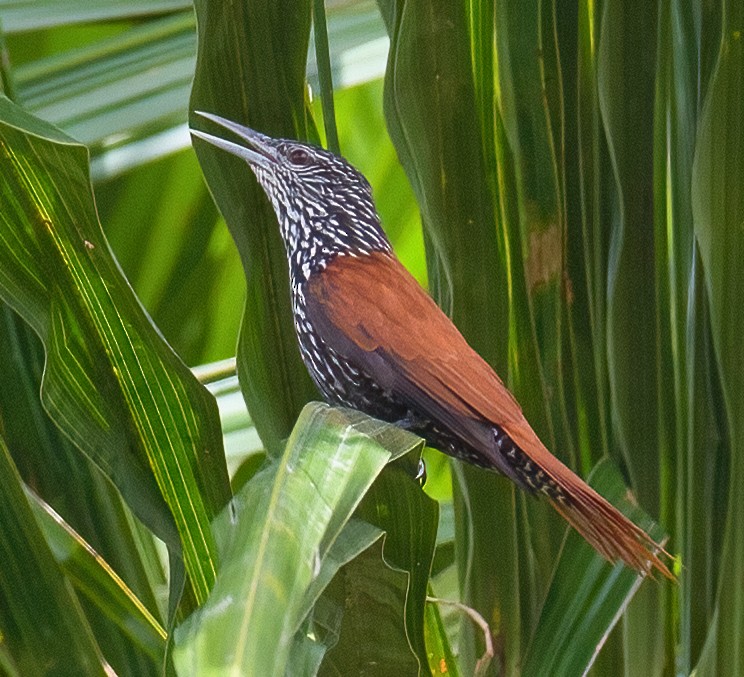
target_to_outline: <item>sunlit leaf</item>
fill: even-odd
[[[111,255],[97,220],[87,174],[87,153],[55,129],[29,116],[4,99],[0,99],[0,148],[5,169],[0,180],[0,193],[6,206],[2,213],[4,242],[0,254],[0,295],[29,323],[45,345],[47,362],[42,394],[44,405],[69,438],[116,483],[135,513],[168,542],[171,548],[179,549],[175,528],[183,544],[183,557],[198,597],[204,599],[214,580],[216,557],[208,520],[225,503],[229,491],[214,400],[195,379],[151,325]]]
[[[302,414],[281,458],[275,460],[250,480],[215,524],[223,566],[209,602],[177,630],[175,660],[180,674],[201,674],[206,670],[234,670],[264,675],[284,675],[295,636],[319,592],[313,581],[317,576],[328,582],[332,569],[322,576],[325,558],[331,553],[331,561],[338,562],[341,552],[334,548],[354,510],[384,466],[392,458],[416,448],[420,442],[413,435],[367,419],[354,412],[347,413],[311,403]],[[380,537],[374,529],[360,542],[369,545]],[[359,552],[358,545],[346,550],[348,556]]]

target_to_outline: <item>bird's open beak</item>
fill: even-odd
[[[210,113],[195,111],[196,114],[209,120],[232,132],[237,137],[251,146],[249,147],[213,135],[202,131],[190,129],[192,135],[245,160],[252,166],[258,166],[270,170],[277,161],[276,151],[268,142],[268,137],[247,127]]]

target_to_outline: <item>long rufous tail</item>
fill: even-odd
[[[672,559],[662,544],[658,543],[611,504],[546,449],[530,429],[528,435],[510,435],[515,442],[521,442],[517,448],[506,456],[518,482],[527,488],[545,495],[560,515],[568,522],[603,556],[611,562],[620,560],[640,573],[647,574],[657,571],[671,579],[675,579],[666,562]],[[525,442],[529,442],[529,454],[525,449]]]

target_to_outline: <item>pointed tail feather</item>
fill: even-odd
[[[567,501],[563,503],[551,499],[552,506],[603,556],[612,562],[620,560],[630,567],[643,574],[652,574],[655,570],[673,581],[674,577],[664,559],[671,560],[669,553],[657,542],[576,476],[570,487],[562,480],[560,483],[567,495]]]
[[[668,552],[642,529],[625,516],[546,449],[524,419],[522,426],[512,426],[510,430],[493,429],[499,453],[510,469],[508,474],[520,485],[532,492],[544,494],[562,517],[570,524],[604,557],[612,562],[620,560],[640,573],[647,574],[657,571],[671,579],[675,579],[666,562],[672,559]]]

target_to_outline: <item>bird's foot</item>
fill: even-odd
[[[419,461],[416,475],[414,477],[415,480],[419,482],[420,486],[424,486],[426,482],[427,476],[426,466],[423,459],[419,459]]]

